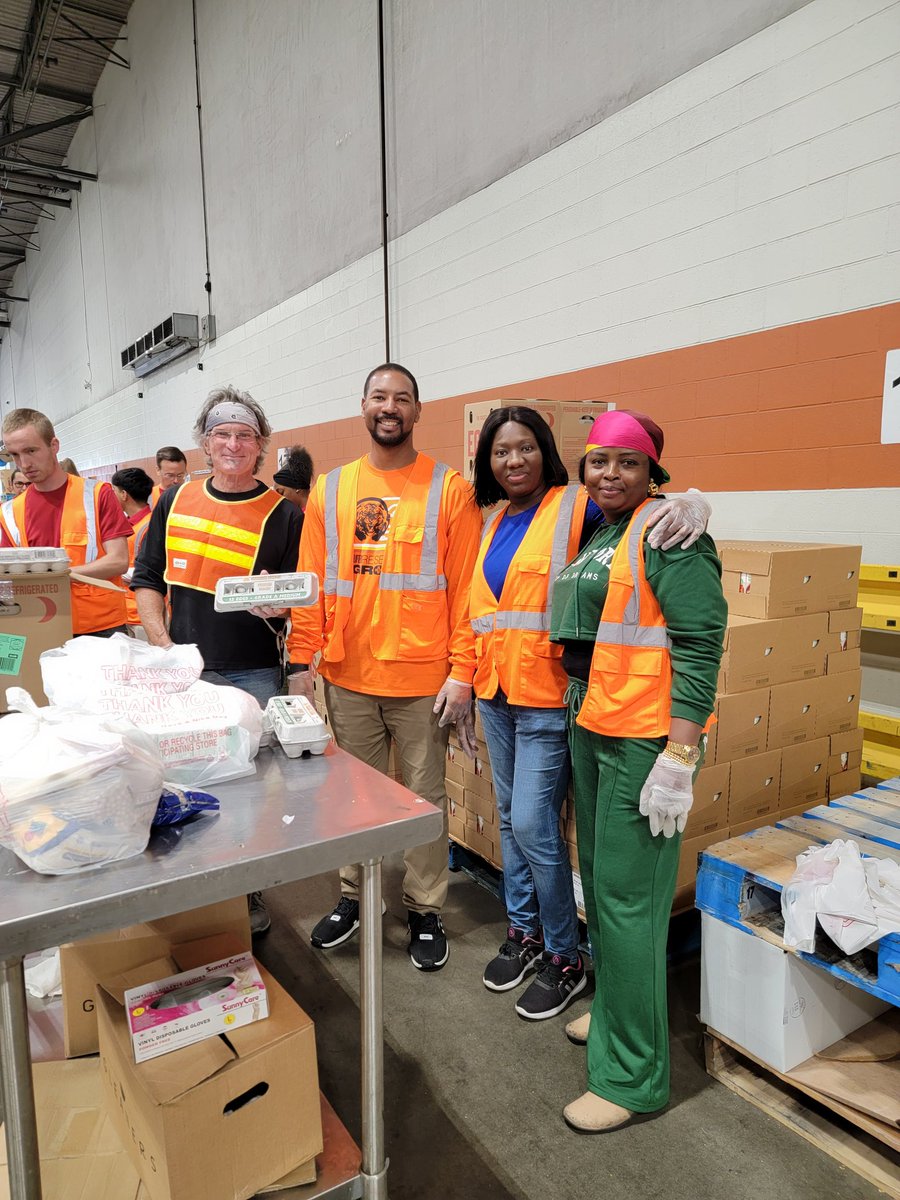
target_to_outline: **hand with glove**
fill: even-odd
[[[673,837],[676,832],[683,832],[693,800],[692,786],[695,767],[678,761],[667,755],[664,750],[658,757],[640,793],[639,812],[649,818],[651,833],[654,838],[661,833],[667,838]]]
[[[462,683],[449,676],[437,694],[433,709],[434,714],[440,714],[438,724],[442,727],[451,724],[455,726],[462,748],[469,758],[474,759],[476,746],[474,731],[474,718],[472,714],[472,685]]]
[[[647,539],[649,545],[655,549],[670,549],[680,544],[686,549],[693,545],[705,531],[712,513],[711,507],[703,494],[694,488],[685,495],[677,496],[660,505],[646,524],[650,532]]]

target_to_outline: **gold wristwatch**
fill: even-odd
[[[695,766],[699,760],[701,752],[699,747],[676,742],[669,740],[664,751],[665,755],[687,766]]]

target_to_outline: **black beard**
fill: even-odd
[[[372,439],[379,445],[387,447],[393,447],[401,445],[411,437],[412,429],[404,430],[400,428],[394,433],[385,433],[381,431],[379,423],[375,422],[371,432]]]

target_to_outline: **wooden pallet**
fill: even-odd
[[[756,1059],[745,1050],[712,1030],[707,1030],[704,1037],[707,1072],[718,1081],[839,1162],[843,1166],[861,1176],[895,1200],[900,1200],[900,1131],[838,1101],[813,1090]]]

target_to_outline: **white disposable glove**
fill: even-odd
[[[439,726],[443,727],[450,724],[457,725],[462,722],[471,710],[472,704],[472,685],[459,682],[448,676],[438,693],[433,708],[433,712],[440,715]]]
[[[674,836],[676,832],[683,832],[693,800],[692,788],[694,768],[661,753],[654,764],[640,793],[639,812],[649,818],[651,833],[654,837],[662,833],[667,838]]]
[[[474,710],[471,708],[463,720],[457,722],[455,726],[461,747],[468,758],[472,760],[476,759],[477,745],[477,740],[475,732],[475,719]]]
[[[288,695],[294,695],[303,696],[314,704],[314,687],[315,673],[311,666],[306,672],[299,672],[289,675],[287,680],[288,688]]]
[[[655,549],[670,549],[680,544],[686,549],[693,545],[705,531],[712,513],[711,506],[702,493],[695,489],[689,489],[688,494],[674,497],[658,507],[647,523],[647,528],[652,530],[647,539],[649,545]]]

